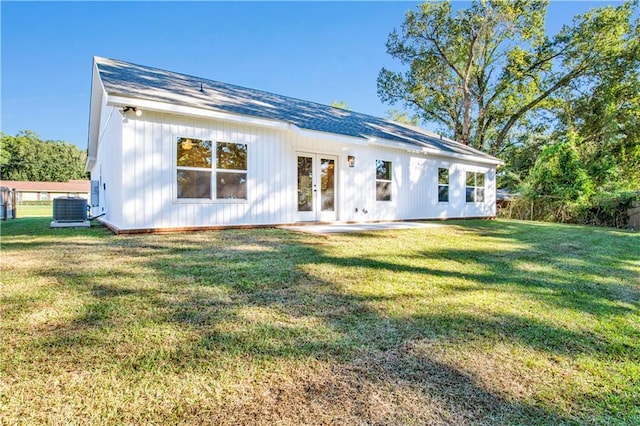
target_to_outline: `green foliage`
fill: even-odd
[[[418,10],[407,12],[401,31],[393,30],[387,42],[387,51],[409,68],[405,73],[395,72],[382,68],[378,78],[378,94],[383,101],[392,104],[399,102],[416,111],[424,121],[436,121],[452,130],[452,137],[479,148],[491,150],[487,137],[498,132],[499,126],[509,118],[507,106],[518,110],[523,101],[522,96],[533,97],[538,91],[528,89],[538,72],[548,66],[549,58],[545,57],[544,16],[546,12],[547,1],[517,2],[490,1],[486,2],[475,1],[468,9],[461,9],[455,15],[449,2],[420,4]]]
[[[86,153],[72,144],[58,141],[44,141],[32,131],[27,130],[20,132],[15,136],[0,134],[1,140],[0,173],[3,180],[36,181],[46,181],[61,182],[76,179],[87,179],[87,174],[84,170],[86,162]]]
[[[584,197],[574,201],[569,201],[556,197],[547,197],[543,196],[534,198],[529,195],[513,198],[509,204],[498,211],[498,217],[516,219],[581,224],[622,228],[627,228],[629,219],[628,209],[640,203],[640,193],[636,191],[618,191],[614,192],[598,191],[588,198]]]
[[[640,25],[639,18],[632,20],[634,9],[630,2],[619,8],[610,7],[585,14],[581,21],[581,34],[602,33],[596,38],[588,36],[574,41],[588,51],[597,50],[607,59],[586,73],[572,86],[558,95],[553,110],[558,119],[552,137],[556,139],[569,132],[577,132],[582,138],[576,147],[587,172],[592,178],[596,186],[607,191],[626,189],[634,190],[640,189]],[[607,28],[606,32],[600,28]]]
[[[590,200],[589,207],[582,212],[583,218],[582,223],[592,224],[600,226],[623,227],[627,226],[628,216],[628,210],[634,206],[640,203],[640,192],[632,191],[618,191],[614,192],[598,192],[593,195]]]
[[[580,163],[573,141],[568,141],[546,147],[537,159],[523,188],[524,195],[533,199],[544,197],[553,197],[564,202],[575,202],[582,198],[588,197],[593,191],[593,185],[589,177]]]
[[[537,158],[548,143],[549,139],[539,134],[539,129],[531,128],[531,131],[518,134],[516,138],[516,143],[512,144],[505,148],[500,158],[505,162],[504,166],[500,167],[497,174],[497,187],[511,190],[513,192],[517,192],[526,180]]]
[[[582,113],[586,118],[595,100],[609,113],[597,113],[602,129],[607,122],[610,131],[623,124],[630,135],[632,126],[637,130],[637,118],[639,38],[638,24],[632,20],[637,8],[637,2],[628,2],[617,7],[597,8],[575,19],[552,38],[545,36],[546,1],[517,2],[495,1],[474,1],[469,8],[454,13],[449,2],[421,4],[417,10],[407,12],[401,29],[392,31],[387,42],[387,52],[406,66],[403,73],[382,68],[378,78],[378,94],[382,101],[392,104],[400,103],[413,110],[425,121],[438,123],[449,129],[453,138],[495,155],[502,154],[513,142],[513,130],[530,124],[531,115],[543,110],[552,115],[552,129],[557,128],[557,105],[566,105],[566,99],[559,103],[557,95],[566,89],[584,95]],[[619,167],[617,173],[622,174],[638,169],[634,149],[627,138],[624,143],[624,154],[617,154],[611,164],[620,165],[622,157],[634,156],[630,167]],[[612,74],[608,85],[598,85],[605,74]],[[626,116],[616,120],[609,120],[612,115]],[[606,167],[612,174],[616,167]],[[595,166],[599,165],[600,159],[595,157]],[[608,94],[616,100],[612,103]]]

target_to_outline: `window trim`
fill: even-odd
[[[487,181],[486,172],[469,171],[467,170],[465,174],[465,202],[468,204],[481,204],[486,202],[486,183]],[[473,188],[472,195],[473,193],[473,200],[469,201],[467,198],[467,191],[469,188]],[[472,173],[474,176],[473,186],[467,184],[468,178],[468,174]],[[483,185],[481,186],[478,185],[478,175],[483,175]],[[482,201],[478,201],[478,195],[480,188],[482,191]]]
[[[449,167],[438,167],[436,176],[437,180],[437,195],[439,204],[448,204],[450,201],[450,188],[451,176],[451,172]],[[445,184],[440,183],[440,170],[447,170],[447,183]],[[440,200],[440,187],[447,187],[447,200],[445,201]]]
[[[172,138],[172,152],[173,180],[172,184],[173,190],[173,204],[248,204],[250,195],[249,179],[250,159],[249,150],[250,142],[233,142],[223,139],[211,138],[204,136],[186,136],[183,134],[174,134]],[[211,167],[205,168],[178,166],[177,161],[178,150],[177,141],[181,138],[196,139],[204,141],[211,141],[212,145],[211,150]],[[207,172],[211,173],[211,193],[209,198],[178,198],[178,184],[177,182],[178,170],[187,170]],[[235,198],[217,198],[217,171],[233,173],[245,173],[247,186],[246,191],[247,199]],[[217,169],[217,154],[216,149],[218,143],[223,143],[245,145],[247,151],[246,170],[226,169]]]
[[[380,160],[376,159],[375,176],[375,184],[376,182],[375,189],[376,194],[375,197],[377,202],[394,202],[393,189],[393,168],[392,161],[388,160]],[[390,193],[390,198],[387,200],[382,200],[378,199],[378,193],[377,188],[379,182],[385,183],[389,183],[391,188]],[[377,162],[389,163],[389,173],[390,179],[379,179],[377,175]]]
[[[220,201],[233,202],[233,200],[238,200],[242,202],[248,202],[249,197],[248,184],[248,168],[249,164],[248,160],[249,156],[248,154],[249,148],[247,143],[231,142],[220,140],[215,140],[215,155],[214,157],[215,163],[212,163],[213,174],[212,179],[212,186],[214,183],[215,193],[215,197],[212,197],[213,200]],[[223,144],[244,145],[246,150],[245,169],[222,169],[218,167],[218,159],[217,152],[219,143]],[[245,186],[246,198],[219,198],[217,185],[218,183],[218,173],[234,173],[239,174],[241,173],[245,175]]]

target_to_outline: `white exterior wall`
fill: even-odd
[[[495,167],[432,156],[381,146],[347,142],[348,138],[312,136],[293,131],[200,118],[145,112],[140,118],[129,113],[125,119],[117,109],[102,131],[96,164],[92,171],[92,179],[96,179],[102,166],[102,179],[107,185],[106,192],[101,188],[101,207],[106,209],[106,221],[122,230],[208,226],[257,225],[293,223],[297,221],[297,152],[337,155],[337,221],[360,221],[495,216]],[[218,141],[248,144],[247,200],[178,200],[176,196],[176,139],[181,136]],[[376,202],[375,160],[392,161],[393,189],[392,202]],[[465,203],[465,171],[485,172],[485,203]],[[451,170],[449,203],[438,203],[437,167],[447,167]],[[350,169],[346,164],[347,154],[356,156],[356,166]],[[106,106],[104,116],[112,108]]]
[[[123,221],[122,205],[123,181],[122,146],[122,117],[118,108],[107,106],[103,103],[101,112],[97,153],[97,159],[90,172],[92,180],[100,181],[99,200],[99,205],[92,208],[91,215],[95,216],[104,214],[103,218],[108,222],[117,225]]]
[[[344,220],[368,221],[377,220],[438,219],[472,217],[495,217],[495,168],[458,160],[454,162],[449,159],[382,147],[368,146],[366,147],[354,147],[352,151],[356,157],[356,164],[354,168],[343,168],[348,180],[355,184],[342,189],[347,200],[354,200],[345,202]],[[376,201],[375,170],[376,160],[392,161],[392,201]],[[485,180],[485,203],[465,203],[466,171],[486,173]],[[449,203],[438,203],[438,168],[450,168]]]

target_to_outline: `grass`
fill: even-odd
[[[43,217],[45,216],[51,218],[53,214],[53,207],[52,203],[44,205],[38,205],[18,204],[16,207],[16,215],[18,218],[35,217]]]
[[[2,262],[0,376],[0,423],[62,423],[353,424],[640,424],[640,234],[608,229],[500,220],[449,222],[429,229],[321,236],[269,229],[157,235],[115,236],[99,226],[82,230],[48,228],[48,218],[31,218],[2,222]]]

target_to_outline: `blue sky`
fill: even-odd
[[[402,24],[405,11],[416,6],[417,2],[77,2],[2,2],[0,6],[1,20],[1,131],[12,135],[21,130],[33,130],[45,139],[64,140],[86,148],[92,59],[94,55],[118,59],[327,104],[342,99],[355,111],[381,116],[391,107],[380,102],[376,92],[376,79],[380,68],[401,69],[384,50],[388,33]],[[565,1],[551,3],[547,20],[548,32],[555,33],[563,23],[570,23],[573,16],[594,7],[618,2]],[[455,7],[465,7],[468,3],[456,2]]]

